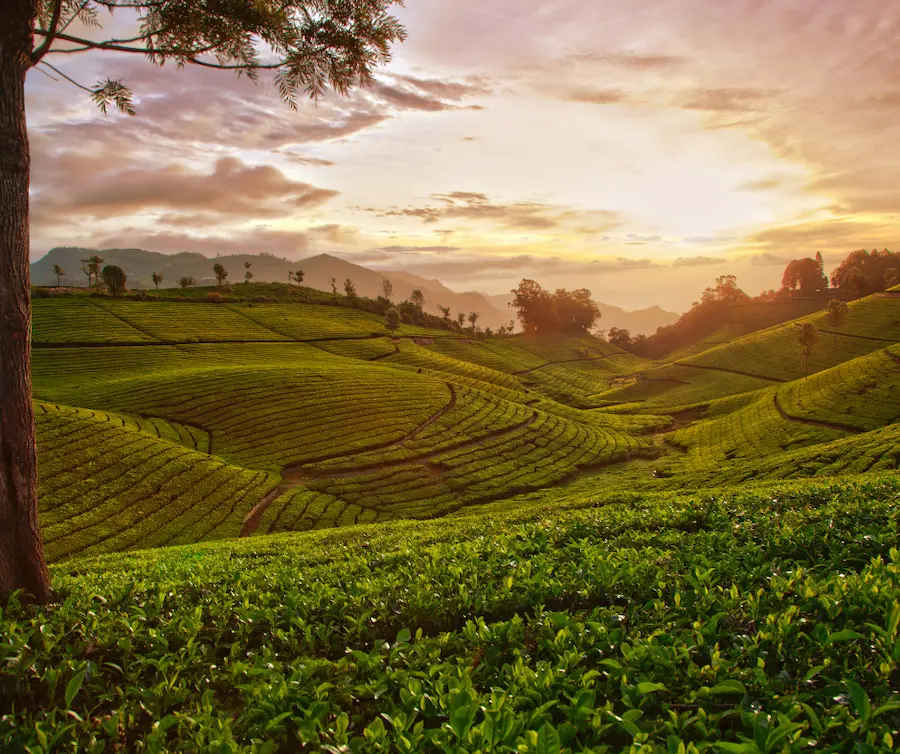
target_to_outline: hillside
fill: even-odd
[[[453,314],[475,312],[480,314],[479,326],[497,329],[515,319],[515,312],[508,307],[510,295],[489,296],[475,292],[459,292],[449,289],[438,280],[425,278],[405,271],[376,271],[328,254],[321,254],[294,261],[264,253],[233,255],[212,258],[196,253],[164,254],[137,249],[107,249],[99,250],[58,246],[31,265],[32,284],[39,286],[54,286],[58,283],[52,268],[58,263],[67,273],[59,280],[63,286],[86,286],[86,277],[81,271],[81,259],[99,253],[107,263],[121,266],[128,276],[129,287],[140,289],[153,289],[151,273],[162,272],[165,286],[173,286],[183,276],[193,276],[199,285],[215,284],[212,268],[217,261],[225,266],[233,283],[242,280],[245,262],[251,262],[256,282],[284,282],[288,280],[288,272],[302,269],[305,274],[304,285],[326,292],[331,292],[331,279],[335,278],[340,291],[346,278],[351,278],[359,295],[374,298],[382,294],[382,280],[386,277],[393,283],[393,300],[404,300],[417,288],[425,295],[425,311],[439,315],[438,306],[449,306]],[[603,328],[626,327],[634,333],[653,333],[657,327],[673,322],[679,316],[656,307],[631,312],[598,302]]]
[[[833,334],[818,312],[801,317],[822,331],[806,377],[794,344],[796,322],[777,324],[669,363],[647,362],[592,336],[492,337],[405,324],[392,336],[373,313],[327,304],[113,299],[105,296],[63,295],[34,299],[33,384],[37,417],[40,521],[56,589],[51,606],[27,608],[14,599],[0,614],[0,747],[7,751],[61,749],[188,751],[630,751],[637,741],[649,751],[843,751],[862,740],[870,751],[891,750],[900,722],[900,697],[895,682],[900,616],[900,298],[889,292],[852,302],[845,327]]]

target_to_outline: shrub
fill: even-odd
[[[221,293],[213,291],[208,293],[206,299],[208,303],[223,303],[223,298]]]

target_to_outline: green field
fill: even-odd
[[[375,314],[325,303],[142,301],[63,295],[35,300],[33,367],[39,470],[39,516],[56,592],[50,606],[0,605],[0,751],[635,752],[889,752],[900,738],[900,297],[879,294],[854,302],[843,332],[833,336],[818,313],[799,312],[823,332],[804,378],[793,321],[757,329],[785,313],[757,307],[722,324],[719,344],[699,343],[665,364],[631,356],[594,337],[489,338],[407,325],[391,336]]]

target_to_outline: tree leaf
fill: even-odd
[[[869,719],[871,712],[871,703],[868,695],[864,689],[857,683],[849,680],[847,684],[849,688],[856,712],[863,722]]]
[[[711,695],[741,695],[746,694],[746,689],[743,684],[736,680],[730,679],[717,684],[710,688],[708,692]]]
[[[79,691],[83,683],[85,675],[85,670],[83,669],[74,675],[67,684],[65,692],[65,704],[67,708],[71,707],[72,702]]]
[[[637,685],[638,692],[642,695],[647,695],[659,691],[668,691],[664,684],[656,682],[642,682]]]
[[[827,640],[828,644],[846,641],[861,639],[865,639],[866,637],[856,631],[848,630],[843,630],[830,634]]]
[[[547,721],[538,732],[536,754],[560,754],[561,748],[560,740],[556,729]]]

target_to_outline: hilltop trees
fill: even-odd
[[[304,280],[305,274],[303,270],[298,270],[293,273],[293,278],[298,284],[298,285],[302,284]]]
[[[849,311],[849,307],[846,302],[836,299],[832,299],[829,303],[825,313],[826,320],[830,326],[834,329],[833,348],[836,349],[836,340],[838,332],[844,325]]]
[[[158,290],[160,284],[163,280],[163,274],[160,272],[152,272],[151,279],[154,284],[156,289]]]
[[[467,318],[471,325],[473,333],[477,333],[477,328],[476,323],[480,316],[479,312],[470,312]]]
[[[804,379],[808,378],[808,366],[809,360],[818,342],[819,337],[819,333],[815,326],[808,322],[797,326],[797,337],[804,363]]]
[[[126,289],[127,278],[126,274],[121,267],[113,265],[107,265],[102,270],[101,274],[104,283],[113,295],[117,296]]]
[[[182,290],[195,285],[195,279],[191,276],[182,276],[179,280],[179,284]]]
[[[30,157],[26,114],[25,81],[28,70],[35,67],[50,71],[86,90],[104,113],[112,106],[129,115],[135,115],[131,92],[123,81],[111,78],[92,87],[82,85],[47,61],[47,56],[61,52],[63,60],[83,50],[139,56],[160,67],[164,62],[229,70],[255,78],[263,68],[272,72],[281,97],[294,109],[299,92],[317,99],[330,87],[340,94],[374,82],[373,69],[389,61],[391,44],[406,38],[405,29],[389,12],[394,0],[355,0],[351,2],[296,0],[257,0],[253,2],[184,2],[180,0],[11,0],[0,5],[0,277],[0,445],[0,598],[21,587],[41,602],[48,597],[49,583],[37,521],[34,421],[30,382],[31,314],[29,276],[29,185]],[[99,9],[127,8],[136,22],[137,34],[126,39],[101,36]],[[79,28],[93,27],[87,35],[79,37]],[[265,44],[265,63],[258,51]]]
[[[213,267],[213,271],[217,282],[218,287],[223,287],[227,280],[228,276],[228,272],[224,266],[220,263],[216,263]]]
[[[871,252],[864,250],[853,251],[832,273],[831,278],[832,286],[847,291],[855,296],[862,296],[884,290],[887,286],[886,275],[889,269],[900,269],[900,255],[885,249],[881,251],[875,250]]]
[[[552,294],[541,287],[537,282],[524,278],[517,288],[511,291],[514,297],[511,305],[517,310],[517,314],[526,334],[578,333],[589,332],[600,315],[598,307],[591,299],[591,292],[585,288],[569,292],[564,289],[558,289]]]
[[[61,277],[66,274],[65,270],[58,264],[53,264],[53,272],[56,277],[57,281],[57,288],[59,288],[61,284]]]
[[[401,315],[397,308],[391,307],[385,312],[385,326],[391,333],[395,332],[401,325]]]
[[[786,267],[782,281],[782,291],[794,291],[798,289],[803,293],[811,293],[825,290],[828,286],[828,279],[824,272],[824,263],[821,253],[817,253],[816,258],[793,259]]]

